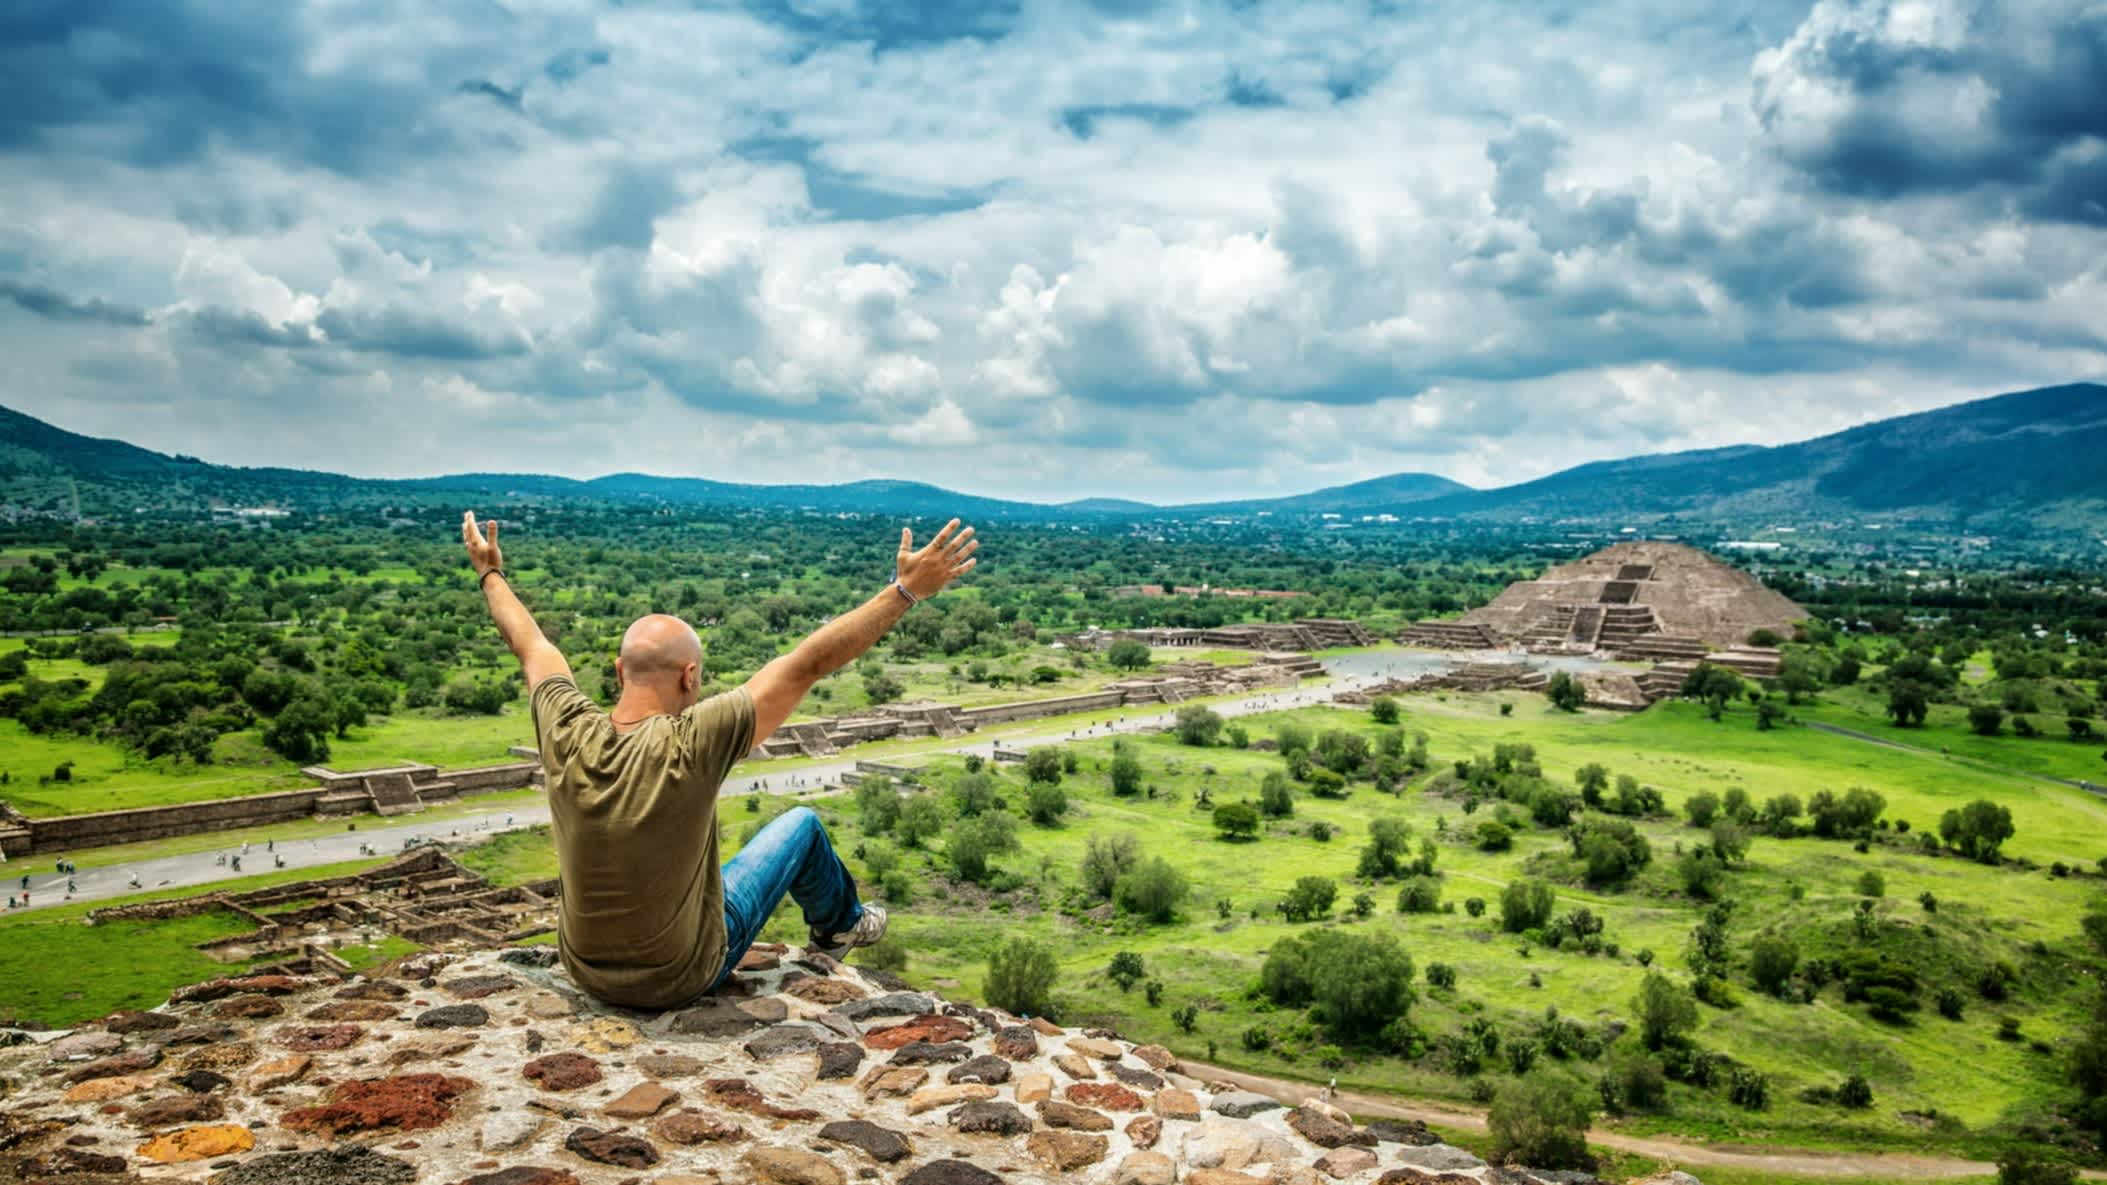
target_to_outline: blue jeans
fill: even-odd
[[[724,910],[727,934],[725,962],[711,988],[721,985],[730,975],[786,894],[796,900],[810,929],[829,935],[851,929],[863,915],[852,875],[834,851],[821,820],[811,808],[797,806],[769,823],[723,867]]]

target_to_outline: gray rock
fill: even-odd
[[[911,1146],[904,1135],[863,1120],[843,1120],[827,1123],[818,1132],[819,1139],[848,1145],[859,1149],[882,1163],[894,1163],[911,1155]]]
[[[901,1178],[898,1185],[1004,1185],[1003,1179],[992,1172],[961,1160],[946,1159],[926,1163]]]
[[[1211,1111],[1233,1118],[1246,1118],[1265,1111],[1284,1108],[1282,1103],[1270,1097],[1248,1091],[1230,1091],[1215,1097],[1210,1106]]]
[[[46,1054],[51,1061],[98,1058],[114,1054],[123,1047],[124,1042],[121,1036],[103,1032],[83,1031],[56,1040],[46,1047]]]
[[[209,1185],[407,1185],[416,1179],[417,1169],[406,1161],[383,1155],[359,1144],[346,1144],[324,1150],[267,1155],[211,1175]]]
[[[672,1032],[717,1037],[735,1036],[786,1019],[787,1007],[781,1000],[768,997],[749,1001],[738,1001],[714,996],[704,998],[695,1006],[674,1014],[669,1023]]]
[[[980,1083],[995,1085],[1007,1082],[1011,1076],[1011,1065],[1005,1059],[989,1054],[983,1054],[972,1058],[952,1068],[945,1076],[948,1083]]]
[[[813,1026],[785,1024],[768,1028],[744,1044],[745,1051],[756,1060],[767,1061],[790,1055],[810,1052],[818,1048],[825,1034]]]
[[[817,1077],[822,1080],[846,1079],[854,1076],[864,1057],[864,1052],[860,1046],[845,1042],[830,1042],[818,1047],[819,1064]]]
[[[1394,1152],[1394,1158],[1399,1165],[1443,1172],[1461,1172],[1485,1168],[1485,1162],[1467,1151],[1450,1145],[1438,1143],[1432,1145],[1403,1147]]]
[[[1371,1120],[1366,1126],[1367,1132],[1383,1143],[1394,1143],[1412,1146],[1424,1146],[1440,1143],[1440,1139],[1430,1131],[1424,1123],[1414,1120],[1382,1118]]]
[[[934,1013],[938,1003],[929,995],[904,993],[893,993],[846,1002],[833,1010],[850,1020],[862,1021],[878,1017],[913,1016]]]
[[[984,1100],[969,1102],[950,1113],[947,1120],[962,1133],[988,1133],[1006,1136],[1025,1134],[1033,1129],[1033,1121],[1014,1105],[1007,1102]]]
[[[901,1046],[894,1054],[890,1062],[900,1065],[923,1065],[937,1063],[962,1062],[973,1056],[971,1047],[962,1042],[951,1042],[937,1043],[917,1041]]]
[[[1103,1068],[1114,1078],[1127,1085],[1151,1091],[1162,1090],[1166,1084],[1165,1080],[1159,1075],[1145,1069],[1118,1062],[1104,1064]]]
[[[470,1003],[434,1007],[418,1015],[414,1023],[417,1028],[445,1029],[483,1026],[489,1022],[489,1014],[483,1006]]]
[[[541,946],[517,947],[505,951],[498,957],[502,962],[526,967],[545,968],[555,965],[559,958],[559,953],[554,946],[543,945]]]
[[[538,1135],[546,1121],[543,1117],[520,1110],[508,1110],[491,1115],[485,1120],[481,1130],[481,1147],[486,1152],[508,1151],[528,1143]]]

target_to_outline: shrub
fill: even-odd
[[[1124,741],[1115,741],[1114,752],[1109,769],[1111,788],[1116,795],[1130,797],[1140,793],[1144,776],[1141,764],[1128,747]]]
[[[1271,1030],[1258,1024],[1244,1029],[1240,1035],[1240,1042],[1246,1050],[1254,1052],[1263,1052],[1271,1047],[1273,1040]]]
[[[1965,996],[1958,990],[1949,986],[1940,989],[1935,996],[1936,1007],[1941,1016],[1949,1020],[1959,1021],[1963,1018],[1965,1010]]]
[[[1585,879],[1591,887],[1621,883],[1651,862],[1650,842],[1627,820],[1590,818],[1568,830],[1568,838],[1575,855],[1583,861]]]
[[[1397,908],[1399,913],[1436,913],[1440,908],[1441,883],[1438,877],[1420,876],[1407,880],[1401,887],[1397,901]]]
[[[1028,786],[1026,792],[1026,813],[1033,822],[1042,826],[1052,826],[1068,811],[1068,800],[1065,790],[1057,783],[1034,782]]]
[[[1414,1001],[1412,959],[1388,934],[1322,929],[1276,942],[1261,970],[1261,984],[1274,1003],[1289,1006],[1313,1004],[1320,1020],[1333,1032],[1346,1039],[1369,1039],[1407,1012]]]
[[[1430,987],[1447,990],[1454,987],[1456,980],[1455,968],[1447,963],[1429,963],[1424,971],[1425,978]]]
[[[1144,985],[1145,997],[1148,1005],[1152,1007],[1158,1006],[1161,1002],[1164,986],[1160,980],[1151,979]]]
[[[1027,751],[1024,769],[1027,780],[1032,783],[1058,784],[1062,776],[1062,766],[1061,753],[1054,746],[1042,746]]]
[[[990,860],[995,856],[1016,850],[1019,846],[1010,816],[999,812],[992,812],[963,820],[954,826],[946,845],[946,855],[953,869],[961,879],[974,882],[986,881],[990,872]]]
[[[1465,912],[1472,918],[1482,917],[1486,910],[1486,903],[1482,898],[1473,896],[1466,899],[1464,903]]]
[[[1977,800],[1962,808],[1945,812],[1938,827],[1940,838],[1949,846],[1972,858],[1985,863],[1996,863],[2002,843],[2015,833],[2009,808],[1984,800]]]
[[[1119,879],[1140,860],[1138,840],[1131,834],[1093,835],[1088,838],[1081,868],[1081,876],[1085,889],[1096,897],[1111,898]]]
[[[1248,730],[1242,725],[1237,723],[1231,723],[1226,726],[1225,734],[1228,745],[1235,749],[1242,750],[1248,748],[1250,741]]]
[[[1217,743],[1224,723],[1221,716],[1205,706],[1189,704],[1179,709],[1175,719],[1174,732],[1181,744],[1203,747],[1213,746]]]
[[[1549,920],[1555,904],[1555,894],[1549,885],[1524,878],[1509,883],[1501,894],[1501,923],[1503,931],[1518,933],[1539,927]]]
[[[1392,877],[1398,874],[1401,862],[1408,851],[1411,832],[1410,825],[1402,819],[1385,817],[1372,820],[1369,826],[1369,843],[1361,850],[1357,864],[1356,876],[1373,879]]]
[[[1129,951],[1121,951],[1114,954],[1105,973],[1124,991],[1130,991],[1134,984],[1144,979],[1147,973],[1142,955]]]
[[[1638,1017],[1642,1042],[1648,1049],[1659,1050],[1680,1041],[1695,1028],[1697,1021],[1696,1001],[1688,991],[1676,985],[1660,972],[1648,970],[1633,1007]]]
[[[1620,1061],[1612,1069],[1625,1107],[1634,1110],[1651,1111],[1660,1109],[1667,1101],[1666,1078],[1660,1064],[1650,1057],[1634,1056]]]
[[[2079,1175],[2076,1168],[2031,1145],[2016,1145],[1997,1161],[1998,1172],[1997,1185],[2075,1185]]]
[[[1197,1027],[1198,1009],[1195,1004],[1187,1003],[1174,1010],[1171,1015],[1173,1021],[1181,1031],[1190,1034]]]
[[[1351,905],[1351,911],[1355,918],[1363,920],[1372,915],[1376,904],[1374,896],[1364,891],[1354,894]]]
[[[1335,828],[1328,822],[1318,820],[1311,823],[1308,830],[1311,840],[1322,843],[1329,842],[1335,832]]]
[[[1490,852],[1500,852],[1509,850],[1513,843],[1513,834],[1511,829],[1497,820],[1488,820],[1478,825],[1476,836],[1476,846],[1482,850]]]
[[[1318,876],[1300,877],[1280,903],[1280,911],[1290,922],[1303,922],[1328,915],[1336,896],[1336,883],[1329,878]]]
[[[1374,699],[1370,705],[1371,718],[1376,723],[1386,725],[1397,724],[1401,714],[1399,704],[1394,698],[1383,696]]]
[[[1770,1083],[1768,1076],[1747,1067],[1735,1066],[1729,1076],[1727,1092],[1730,1102],[1749,1110],[1766,1110],[1769,1101]]]
[[[1051,993],[1059,972],[1053,954],[1047,947],[1028,938],[1019,936],[1011,938],[990,956],[984,991],[989,1004],[1020,1016],[1044,1016],[1052,1011]]]
[[[1326,768],[1317,768],[1310,771],[1307,779],[1312,794],[1318,797],[1335,799],[1345,797],[1347,793],[1347,785],[1345,777],[1333,770]]]
[[[1118,878],[1113,895],[1121,907],[1152,922],[1163,923],[1171,921],[1188,890],[1188,881],[1183,873],[1162,857],[1154,857],[1138,863]]]
[[[1751,977],[1759,989],[1773,996],[1781,996],[1789,983],[1798,962],[1798,951],[1790,940],[1778,935],[1767,934],[1756,937],[1751,947]]]
[[[1684,806],[1684,813],[1690,826],[1701,829],[1709,828],[1719,813],[1720,802],[1717,796],[1709,792],[1701,792],[1686,799]]]
[[[902,809],[902,802],[891,778],[881,775],[871,775],[857,785],[854,797],[861,827],[866,834],[881,835],[891,832],[898,820]]]
[[[1862,1075],[1853,1074],[1836,1090],[1836,1099],[1839,1105],[1848,1109],[1863,1110],[1871,1107],[1875,1098],[1869,1083]]]
[[[1857,891],[1862,898],[1876,899],[1884,897],[1885,887],[1884,876],[1877,870],[1869,869],[1862,872],[1857,880]]]
[[[1970,708],[1967,714],[1969,726],[1977,735],[1993,737],[2001,733],[2004,713],[1997,705],[1979,704]]]
[[[1487,1117],[1488,1129],[1494,1140],[1494,1158],[1549,1169],[1583,1169],[1592,1167],[1585,1138],[1593,1116],[1589,1101],[1565,1081],[1545,1075],[1512,1080],[1498,1089]]]
[[[1213,813],[1213,822],[1219,838],[1231,841],[1243,841],[1257,838],[1260,824],[1259,808],[1245,802],[1218,804]]]
[[[1294,813],[1292,789],[1288,778],[1281,771],[1269,771],[1261,781],[1259,807],[1262,814],[1271,818],[1291,817]]]

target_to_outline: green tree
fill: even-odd
[[[1032,822],[1041,826],[1054,826],[1068,810],[1068,800],[1066,792],[1059,783],[1033,782],[1026,788],[1026,813]]]
[[[868,702],[875,706],[896,701],[904,694],[904,684],[881,666],[866,672],[862,681]]]
[[[1789,985],[1799,959],[1797,948],[1788,938],[1773,934],[1765,934],[1757,937],[1750,946],[1750,972],[1755,985],[1767,994],[1779,997]]]
[[[1707,791],[1695,794],[1686,799],[1684,803],[1685,816],[1690,826],[1701,829],[1709,828],[1719,813],[1720,802],[1717,796]]]
[[[1388,878],[1396,876],[1409,849],[1411,827],[1403,818],[1380,817],[1371,821],[1369,828],[1369,843],[1363,847],[1359,855],[1356,875],[1368,879]]]
[[[1970,707],[1967,715],[1969,726],[1977,735],[1988,737],[1998,736],[2002,731],[2004,712],[1998,706],[1990,704],[1978,704]]]
[[[1396,699],[1386,696],[1380,696],[1373,699],[1370,704],[1371,719],[1376,723],[1384,725],[1392,725],[1397,723],[1401,714],[1400,707]]]
[[[1280,911],[1290,922],[1304,922],[1328,916],[1336,897],[1336,883],[1329,878],[1318,876],[1304,876],[1299,878],[1280,903]]]
[[[1552,675],[1546,685],[1545,693],[1551,704],[1557,709],[1568,712],[1577,712],[1585,705],[1587,693],[1584,683],[1566,671],[1558,671]]]
[[[1016,850],[1019,846],[1010,816],[1001,812],[992,812],[965,819],[954,825],[946,846],[946,855],[955,873],[962,879],[976,883],[986,880],[991,870],[990,862],[993,857]]]
[[[1600,763],[1592,762],[1582,766],[1576,773],[1575,782],[1580,792],[1583,804],[1591,809],[1600,809],[1603,803],[1604,795],[1610,784],[1611,778],[1610,771]]]
[[[873,774],[858,782],[854,794],[860,827],[867,835],[883,835],[894,831],[902,810],[902,801],[892,779],[888,776]]]
[[[1928,713],[1929,699],[1927,688],[1923,684],[1907,679],[1894,679],[1890,685],[1886,712],[1896,727],[1922,726]]]
[[[1027,751],[1024,770],[1028,782],[1039,784],[1058,784],[1062,778],[1063,769],[1060,750],[1052,746],[1041,746]]]
[[[1685,679],[1679,693],[1685,698],[1697,699],[1707,704],[1709,716],[1715,720],[1720,719],[1727,704],[1741,695],[1744,686],[1742,680],[1731,671],[1707,662],[1700,662]]]
[[[1556,895],[1550,886],[1538,881],[1522,878],[1509,883],[1502,892],[1500,902],[1502,930],[1517,933],[1540,927],[1550,920],[1555,905]]]
[[[1224,722],[1221,716],[1205,706],[1188,704],[1180,708],[1176,714],[1174,730],[1180,743],[1198,747],[1207,747],[1216,745]]]
[[[1335,1034],[1349,1040],[1370,1038],[1404,1017],[1415,1000],[1413,961],[1390,934],[1366,934],[1337,929],[1321,929],[1275,941],[1261,970],[1260,986],[1274,1003],[1290,1007],[1313,1005],[1318,1019]]]
[[[1997,1185],[2074,1185],[2078,1180],[2077,1168],[2044,1150],[2030,1144],[2014,1144],[1997,1162]]]
[[[1494,1140],[1494,1159],[1544,1169],[1586,1169],[1594,1166],[1587,1150],[1586,1135],[1593,1118],[1593,1106],[1584,1094],[1564,1080],[1550,1076],[1527,1076],[1502,1084],[1487,1115],[1487,1127]]]
[[[1116,669],[1130,671],[1142,669],[1150,665],[1152,653],[1147,645],[1137,640],[1123,639],[1112,643],[1105,653],[1108,664]]]
[[[1939,825],[1940,838],[1951,848],[1983,863],[1996,863],[2002,843],[2011,838],[2015,832],[2009,808],[1979,798],[1961,808],[1944,812]]]
[[[1143,786],[1143,767],[1124,741],[1115,741],[1114,751],[1109,770],[1111,788],[1116,795],[1130,797],[1140,793]]]
[[[1137,953],[1129,951],[1120,951],[1114,955],[1107,968],[1107,974],[1124,992],[1131,991],[1134,984],[1146,978],[1147,972],[1143,957]]]
[[[1246,802],[1234,802],[1217,805],[1213,813],[1213,822],[1219,837],[1231,841],[1244,841],[1257,838],[1260,824],[1260,816],[1257,808]]]
[[[1095,896],[1110,900],[1121,877],[1139,862],[1139,843],[1134,835],[1122,833],[1113,835],[1090,835],[1081,867],[1081,879],[1085,889]]]
[[[1648,970],[1633,1004],[1638,1020],[1642,1042],[1648,1049],[1657,1051],[1680,1041],[1695,1029],[1698,1017],[1696,1001],[1689,991],[1678,986],[1658,971]]]
[[[303,696],[286,705],[263,731],[262,740],[265,746],[290,761],[303,764],[325,761],[330,753],[329,736],[334,726],[334,714],[327,700],[318,694]]]
[[[1174,920],[1177,908],[1188,893],[1188,882],[1184,874],[1161,856],[1140,861],[1120,876],[1115,885],[1113,896],[1121,907],[1154,923],[1166,923]]]
[[[901,805],[894,828],[895,833],[903,845],[910,848],[918,848],[941,831],[945,821],[942,809],[931,795],[925,793],[912,796]]]
[[[1261,783],[1259,805],[1261,813],[1270,818],[1291,817],[1294,813],[1294,798],[1290,781],[1281,771],[1267,771]]]
[[[1047,947],[1028,938],[1017,936],[1009,939],[990,956],[984,990],[988,1003],[1018,1016],[1046,1016],[1052,1011],[1052,993],[1058,974],[1055,958]]]

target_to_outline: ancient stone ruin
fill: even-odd
[[[557,888],[555,879],[508,887],[494,887],[434,847],[423,847],[385,865],[352,875],[298,881],[242,892],[222,892],[94,909],[87,916],[90,924],[223,912],[253,924],[254,930],[202,943],[197,949],[229,962],[259,959],[305,960],[327,965],[335,961],[331,951],[344,944],[383,932],[428,947],[513,942],[554,931]]]
[[[1656,663],[1654,670],[1632,678],[1596,672],[1583,677],[1594,705],[1637,708],[1676,691],[1699,662],[1708,662],[1756,679],[1777,675],[1779,651],[1749,641],[1760,630],[1787,639],[1807,612],[1753,577],[1694,548],[1659,542],[1619,543],[1504,589],[1493,601],[1454,620],[1416,622],[1398,640],[1410,645],[1455,650],[1517,649],[1536,654],[1595,655],[1621,661]]]
[[[1137,640],[1154,647],[1176,647],[1234,649],[1280,652],[1374,645],[1378,639],[1356,620],[1328,618],[1303,618],[1291,623],[1251,623],[1209,627],[1157,627],[1116,630],[1093,630],[1060,638],[1064,644],[1078,649],[1103,650],[1119,640]]]
[[[1100,1185],[1590,1185],[1589,1175],[1495,1168],[1409,1119],[1357,1119],[1306,1088],[1271,1083],[1262,1094],[1157,1047],[944,1001],[809,952],[765,944],[748,953],[727,988],[684,1009],[645,1013],[599,1005],[576,990],[545,946],[418,954],[368,977],[329,972],[243,974],[182,988],[156,1010],[116,1014],[67,1033],[0,1033],[0,1180],[105,1185],[182,1180],[221,1185],[744,1185],[1023,1185],[1071,1181]],[[1658,1183],[1696,1184],[1674,1173]]]

